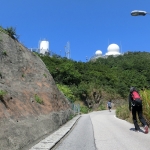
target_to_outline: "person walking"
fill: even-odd
[[[139,93],[136,89],[135,87],[131,87],[130,89],[129,98],[129,109],[131,113],[132,111],[132,117],[135,128],[135,131],[138,132],[140,131],[140,128],[137,121],[137,115],[135,114],[138,114],[138,117],[140,121],[144,127],[144,133],[147,134],[148,132],[148,126],[143,116],[142,101],[142,100]]]
[[[111,100],[109,100],[107,104],[107,106],[110,113],[111,111],[111,106],[112,108],[111,104]]]

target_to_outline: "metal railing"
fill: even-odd
[[[80,113],[80,104],[71,103],[71,107],[74,113],[74,115],[79,115]]]

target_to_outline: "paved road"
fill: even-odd
[[[106,111],[100,111],[98,112],[94,112],[90,114],[91,119],[92,121],[94,132],[95,143],[97,148],[97,150],[150,150],[150,132],[149,134],[145,134],[142,132],[137,133],[137,132],[134,131],[134,125],[122,120],[115,117],[115,111],[110,112]]]
[[[150,150],[150,133],[145,135],[142,131],[138,133],[134,131],[134,125],[123,120],[119,119],[115,117],[115,111],[110,112],[107,110],[104,111],[93,112],[91,113],[86,115],[78,116],[75,117],[59,129],[49,136],[38,143],[29,150],[51,150],[49,149],[56,150]],[[65,137],[63,136],[66,135]]]
[[[83,115],[78,121],[71,131],[70,132],[63,140],[59,142],[53,150],[96,150],[95,144],[94,140],[93,129],[92,123],[89,115]]]
[[[150,134],[145,134],[141,132],[138,133],[134,131],[134,125],[115,117],[115,111],[110,112],[106,110],[106,111],[93,112],[89,114],[85,115],[82,115],[82,116],[78,121],[74,127],[66,137],[59,143],[57,145],[54,149],[55,150],[150,150]]]

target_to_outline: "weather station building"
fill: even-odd
[[[107,49],[107,53],[104,55],[102,55],[102,51],[100,50],[98,50],[96,51],[94,56],[92,56],[90,60],[93,61],[99,58],[108,58],[106,57],[111,56],[116,57],[123,54],[120,53],[120,47],[116,44],[110,44]]]
[[[49,41],[45,40],[40,40],[38,44],[38,48],[27,48],[32,52],[36,52],[40,54],[46,55],[50,55],[49,44],[50,46]]]
[[[40,40],[38,43],[38,48],[28,48],[29,51],[38,53],[42,55],[47,55],[51,57],[55,56],[60,57],[61,57],[61,54],[60,52],[60,55],[59,55],[51,50],[50,50],[49,46],[50,47],[49,41],[48,41],[44,39],[45,40]],[[69,40],[65,46],[65,57],[69,59],[71,58],[71,54],[69,53],[71,53],[70,48],[70,43]],[[61,52],[61,49],[60,51]]]
[[[45,54],[49,54],[49,41],[45,40],[43,40],[39,42],[39,53],[45,55]]]

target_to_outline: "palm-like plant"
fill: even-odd
[[[16,40],[18,40],[19,37],[16,33],[16,28],[12,27],[7,27],[5,30],[10,37]]]

